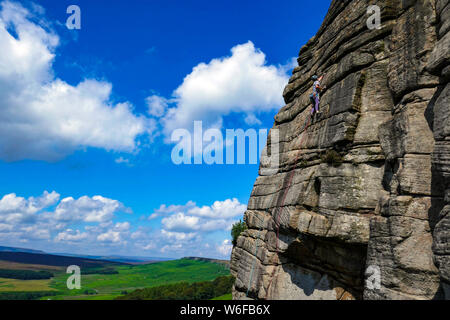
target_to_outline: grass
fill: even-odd
[[[46,271],[63,271],[64,269],[63,267],[55,266],[44,265],[34,264],[29,264],[13,262],[0,260],[0,269],[24,270],[41,271],[41,270]]]
[[[66,286],[66,282],[68,275],[64,273],[56,274],[49,286],[55,290],[64,292],[64,296],[48,297],[49,299],[53,299],[110,300],[120,295],[124,291],[130,292],[136,289],[147,288],[184,281],[190,283],[204,281],[210,281],[222,275],[229,275],[229,269],[222,264],[215,263],[204,261],[199,261],[184,259],[179,260],[167,261],[157,263],[141,265],[136,265],[114,266],[113,268],[118,271],[118,274],[106,275],[96,274],[82,275],[81,282],[82,289],[78,290],[68,290]],[[98,295],[84,295],[85,290],[94,290]]]
[[[22,291],[51,291],[52,289],[50,286],[51,280],[22,280],[12,279],[0,278],[0,292],[15,292]]]
[[[342,156],[337,152],[334,150],[327,150],[325,154],[321,157],[322,162],[327,163],[334,166],[339,166],[342,164],[343,160]]]
[[[100,295],[61,295],[41,298],[40,300],[113,300],[120,295],[116,294],[106,294],[102,295],[98,294]]]
[[[222,295],[222,296],[211,299],[212,300],[232,300],[232,294],[230,293],[231,294]]]

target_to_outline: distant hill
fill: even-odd
[[[129,264],[133,264],[152,263],[157,262],[175,260],[170,258],[152,257],[125,256],[117,255],[102,256],[100,255],[85,255],[81,254],[61,253],[49,253],[44,251],[24,248],[3,246],[0,246],[0,252],[19,252],[40,254],[44,254],[56,256],[60,256],[82,258],[96,260],[108,261],[124,263]]]
[[[31,249],[21,248],[16,247],[12,247],[0,246],[0,252],[20,252],[35,253],[40,254],[45,253],[44,251]]]
[[[126,263],[109,261],[105,260],[99,260],[75,257],[63,256],[40,253],[18,252],[11,252],[5,251],[0,253],[0,260],[26,264],[33,264],[53,266],[61,266],[65,267],[71,265],[77,265],[83,268],[97,268],[102,267],[106,265],[126,265]]]

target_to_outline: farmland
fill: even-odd
[[[228,268],[222,264],[200,261],[183,259],[143,265],[128,265],[115,267],[119,274],[104,275],[96,274],[82,275],[81,282],[82,286],[81,290],[68,290],[66,286],[67,275],[63,273],[56,276],[51,283],[51,287],[56,290],[65,292],[65,295],[72,296],[82,296],[92,299],[93,295],[82,295],[86,292],[94,292],[107,298],[112,298],[120,295],[125,292],[130,292],[137,289],[146,288],[175,283],[183,281],[191,283],[196,282],[213,280],[219,276],[229,274]]]
[[[48,296],[41,297],[41,299],[70,300],[110,300],[138,289],[148,288],[183,282],[191,283],[214,280],[218,277],[230,274],[228,266],[222,263],[205,260],[197,260],[191,258],[136,265],[120,263],[111,263],[107,261],[90,261],[85,259],[78,261],[69,260],[70,263],[78,262],[83,265],[81,269],[81,289],[68,290],[66,282],[69,276],[62,267],[63,263],[67,262],[66,257],[62,258],[55,256],[47,260],[49,265],[44,264],[42,256],[34,259],[28,255],[23,259],[9,257],[11,261],[0,260],[1,267],[17,270],[50,270],[54,275],[52,279],[36,280],[23,280],[0,278],[0,293],[4,294],[23,292],[49,292]]]

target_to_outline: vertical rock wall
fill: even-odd
[[[436,12],[438,17],[437,26],[437,41],[428,61],[427,69],[434,74],[440,77],[440,84],[430,106],[433,118],[433,127],[435,142],[435,147],[432,156],[432,178],[431,182],[432,188],[436,188],[436,192],[440,198],[444,195],[444,204],[436,202],[433,210],[434,234],[433,250],[434,254],[434,262],[439,269],[440,275],[441,292],[448,301],[450,298],[450,215],[448,214],[450,211],[450,86],[449,82],[450,76],[450,0],[436,0]]]
[[[257,179],[244,217],[249,229],[240,236],[232,254],[231,269],[237,278],[232,295],[237,299],[424,299],[442,298],[448,292],[449,276],[449,205],[450,143],[448,76],[449,72],[449,0],[391,0],[379,1],[357,0],[334,0],[318,34],[301,49],[296,68],[284,93],[286,104],[275,117],[274,129],[279,129],[280,166],[277,172],[269,175],[263,169]],[[310,123],[310,97],[313,74],[325,74],[323,83],[326,87],[321,100],[321,114]],[[367,26],[367,8],[374,3],[381,8],[382,29],[369,30]],[[367,285],[367,268],[380,275],[381,287]],[[266,148],[272,148],[270,138]]]

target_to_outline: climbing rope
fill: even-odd
[[[289,181],[288,179],[288,184],[283,195],[282,201],[280,205],[276,209],[278,214],[274,220],[275,221],[275,225],[277,229],[276,246],[276,252],[279,257],[279,233],[280,227],[279,218],[282,212],[283,212],[285,200],[292,183],[293,177],[295,173],[295,166],[298,162],[301,152],[300,152],[303,141],[306,135],[306,131],[310,124],[311,117],[307,117],[306,125],[304,125],[304,130],[302,130],[303,134],[300,140],[299,145],[299,152],[296,157],[294,164],[294,168],[290,172]],[[276,269],[278,268],[274,268],[267,288],[265,299],[267,300],[271,285],[275,276]]]
[[[294,168],[290,171],[289,175],[288,184],[284,192],[282,200],[280,206],[276,206],[274,210],[275,215],[274,219],[275,225],[277,229],[276,249],[276,253],[279,254],[279,245],[278,247],[279,239],[279,230],[280,228],[279,217],[284,207],[284,203],[292,182],[295,171],[295,167],[298,162],[301,152],[300,148],[306,135],[306,131],[309,127],[311,123],[311,116],[308,115],[306,119],[300,132],[304,132],[302,136],[299,143],[299,151],[296,157],[294,164]],[[255,244],[255,259],[253,262],[250,274],[248,287],[246,296],[248,297],[254,272],[257,257],[258,243],[263,224],[261,224]],[[265,299],[267,299],[268,293],[274,277],[276,269],[274,268],[267,290]],[[271,204],[276,193],[272,194],[272,199]]]

